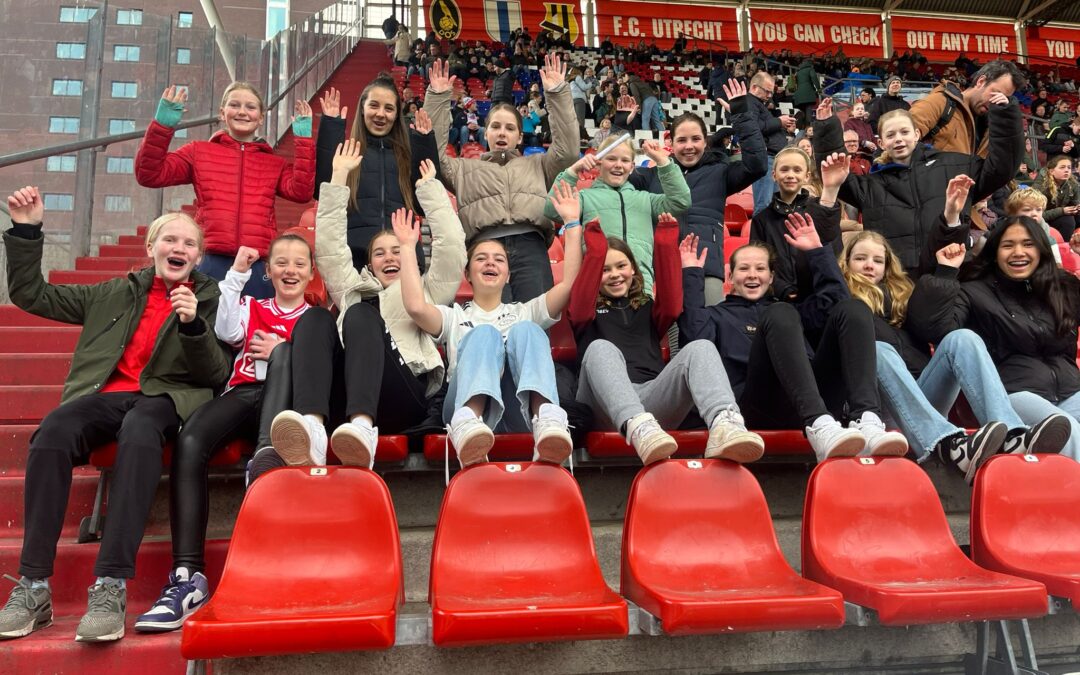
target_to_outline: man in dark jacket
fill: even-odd
[[[732,80],[724,87],[731,106],[735,134],[739,135],[743,161],[729,163],[721,154],[707,147],[708,138],[704,122],[696,115],[689,113],[675,119],[672,126],[672,157],[682,169],[691,193],[691,208],[678,216],[680,224],[680,237],[696,233],[707,248],[705,267],[705,293],[710,305],[722,300],[724,271],[723,233],[727,195],[739,192],[766,173],[768,158],[758,124],[748,108],[749,97],[740,82]],[[657,168],[639,168],[630,179],[635,188],[658,194],[663,194]]]
[[[900,109],[908,110],[912,106],[901,96],[902,82],[901,77],[893,75],[886,82],[886,93],[874,99],[867,109],[869,116],[868,121],[876,134],[878,127],[878,120],[884,114],[893,110]]]
[[[785,115],[775,116],[766,105],[773,95],[776,86],[774,78],[766,72],[760,70],[751,80],[747,101],[749,113],[756,121],[764,140],[768,156],[766,173],[753,183],[754,209],[755,213],[767,207],[771,200],[776,187],[771,175],[774,156],[788,144],[787,131],[795,129],[795,118]]]
[[[1066,155],[1071,157],[1075,160],[1080,158],[1080,111],[1078,111],[1069,125],[1058,126],[1052,129],[1040,146],[1050,157],[1057,155]]]
[[[495,75],[492,81],[490,99],[492,104],[503,103],[507,103],[514,104],[512,90],[514,82],[513,74],[509,69],[505,67],[501,61],[497,61],[493,64]]]

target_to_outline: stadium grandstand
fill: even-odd
[[[993,276],[993,294],[1010,284],[1028,295],[996,299],[998,313],[1031,316],[1037,353],[1066,350],[1068,377],[1080,382],[1079,306],[1044,299],[1080,277],[1080,3],[1072,0],[834,0],[826,2],[443,0],[164,0],[158,3],[5,0],[0,131],[0,253],[0,565],[6,604],[0,612],[0,672],[15,673],[799,673],[1080,673],[1080,459],[1076,417],[1058,364],[1045,420],[998,428],[996,454],[948,456],[989,429],[982,395],[955,387],[938,419],[959,434],[953,446],[937,435],[931,452],[820,454],[811,424],[748,425],[765,448],[752,464],[717,455],[704,408],[663,429],[678,449],[649,462],[628,423],[618,430],[582,401],[578,378],[586,348],[572,293],[566,311],[547,317],[562,280],[612,265],[566,245],[579,221],[545,217],[541,271],[550,274],[542,313],[571,449],[564,461],[542,461],[538,407],[527,431],[495,432],[484,461],[466,462],[455,420],[443,415],[444,375],[465,360],[444,317],[432,333],[405,295],[412,244],[392,248],[393,267],[375,269],[382,235],[405,237],[411,223],[392,221],[389,195],[425,212],[419,230],[420,303],[442,318],[489,293],[465,266],[464,225],[471,257],[487,237],[470,228],[493,165],[530,162],[545,192],[570,170],[581,196],[609,190],[600,158],[631,144],[628,159],[669,197],[669,162],[680,163],[691,214],[701,195],[679,153],[675,121],[702,121],[701,156],[754,179],[720,189],[715,228],[724,298],[740,298],[731,257],[761,237],[754,190],[778,157],[807,137],[806,196],[825,209],[831,163],[862,157],[870,175],[897,172],[877,127],[866,121],[876,99],[907,108],[948,91],[918,150],[932,153],[955,117],[972,120],[968,147],[936,156],[969,154],[970,167],[995,166],[1004,110],[1016,110],[1015,163],[1002,183],[949,211],[955,175],[937,180],[941,196],[906,209],[949,229],[954,215],[967,236],[928,253],[926,275],[964,296],[983,253],[1019,226],[1011,203],[1033,193],[1048,240],[1021,244],[1054,256],[1056,278]],[[300,305],[336,319],[334,369],[356,371],[396,367],[434,385],[418,421],[397,428],[366,416],[370,461],[355,461],[333,425],[357,422],[335,380],[319,453],[292,462],[257,412],[270,399],[274,362],[253,343],[301,338],[279,326],[255,331],[256,304],[281,320],[286,274],[271,271],[272,238],[291,233],[284,243],[311,251]],[[181,577],[177,539],[177,456],[204,416],[179,409],[202,391],[204,408],[245,387],[260,388],[248,425],[210,436],[199,478],[200,574]],[[133,499],[133,433],[155,415],[135,407],[64,416],[78,400],[113,396],[169,403],[168,422],[150,433],[155,486]],[[866,199],[861,209],[841,188],[836,209],[835,251],[893,206]],[[351,362],[343,355],[351,304],[382,312],[374,348]],[[980,108],[963,94],[987,86],[984,67],[1002,60],[1021,84]],[[499,188],[498,222],[517,236],[533,224],[513,214],[535,194],[512,183]],[[157,250],[159,233],[182,222],[202,227],[192,259]],[[1040,369],[1042,361],[1006,373],[1011,352],[984,336],[997,389]],[[681,354],[673,317],[647,336],[663,367]],[[235,365],[220,330],[230,297],[246,312]],[[145,522],[132,571],[109,558],[123,529]],[[521,126],[521,148],[500,146],[488,127],[510,110]],[[205,384],[193,374],[213,366],[196,342],[221,350],[229,375]],[[461,250],[444,303],[434,288],[450,242]],[[663,215],[653,215],[647,250],[661,285]],[[1032,440],[1052,416],[1066,432],[1051,453]],[[771,183],[766,201],[797,242],[801,236]],[[234,82],[250,82],[250,114],[228,108]],[[292,402],[318,373],[293,368],[285,394]],[[769,121],[743,134],[749,97],[755,96]],[[428,136],[438,176],[424,179],[419,138]],[[251,212],[273,231],[260,245],[247,238]],[[675,280],[693,279],[695,250],[682,250]],[[651,187],[614,187],[628,246],[626,193]],[[265,475],[252,471],[265,448],[281,456]],[[762,148],[766,123],[783,138],[781,152]],[[776,408],[794,375],[777,365]],[[240,301],[264,271],[269,295]],[[388,113],[365,89],[392,86]],[[866,127],[867,138],[824,137],[831,123],[837,134]],[[409,394],[393,390],[390,407],[416,407]],[[354,218],[377,233],[356,245]],[[873,321],[889,325],[890,289]],[[417,327],[410,347],[391,326]],[[845,302],[856,304],[830,254]],[[321,249],[331,231],[341,235],[333,254]],[[884,423],[916,438],[884,408]],[[959,280],[948,258],[968,255]],[[764,323],[739,327],[749,344]],[[365,139],[348,166],[349,138]],[[571,158],[551,170],[572,135]],[[241,158],[228,166],[198,152]],[[818,381],[844,379],[838,364]],[[582,227],[586,244],[604,233]],[[807,327],[806,347],[824,337]],[[1005,343],[1029,335],[1001,330]]]

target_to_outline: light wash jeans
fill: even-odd
[[[1010,430],[1026,428],[1025,421],[1015,410],[981,338],[970,330],[960,329],[951,332],[940,342],[928,364],[915,381],[897,351],[889,343],[877,342],[877,377],[883,408],[904,434],[920,462],[926,459],[940,441],[964,430],[949,422],[946,416],[962,390],[980,424],[996,421],[1003,422]]]
[[[1056,404],[1051,403],[1038,395],[1030,392],[1018,392],[1008,395],[1014,408],[1024,422],[1032,426],[1050,415],[1063,413],[1068,416],[1072,430],[1070,438],[1061,451],[1062,455],[1067,456],[1075,460],[1080,461],[1080,410],[1080,392]]]
[[[557,406],[559,402],[555,373],[548,336],[539,325],[526,321],[511,326],[504,344],[501,333],[494,327],[486,324],[474,327],[459,344],[455,373],[449,383],[443,409],[444,422],[449,423],[455,412],[476,395],[486,395],[490,400],[483,414],[483,421],[493,430],[502,433],[531,431],[530,394],[535,392]],[[516,397],[520,404],[520,411],[513,409],[506,410],[504,401]]]
[[[641,114],[641,122],[643,130],[655,129],[660,130],[659,119],[659,112],[658,110],[659,102],[656,97],[650,96],[643,100]]]
[[[753,215],[768,207],[777,188],[776,184],[772,176],[774,161],[774,156],[769,155],[767,165],[767,173],[752,184],[753,202]]]

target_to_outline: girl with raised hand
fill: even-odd
[[[706,297],[711,305],[723,298],[724,259],[723,248],[726,198],[744,189],[763,176],[768,169],[768,155],[759,126],[747,107],[747,90],[742,82],[733,79],[723,85],[731,110],[731,121],[742,151],[742,162],[729,162],[722,153],[708,147],[709,138],[704,121],[695,113],[686,113],[675,119],[671,127],[672,159],[682,171],[691,195],[691,203],[685,213],[678,217],[681,235],[696,234],[707,243],[708,256],[705,269]],[[631,176],[630,181],[636,188],[658,194],[664,193],[659,167],[638,168]]]
[[[961,268],[965,253],[961,246],[946,246],[937,253],[938,265],[936,271],[919,279],[908,304],[907,327],[921,340],[939,344],[952,331],[968,327],[983,339],[1015,411],[1025,424],[1036,426],[1055,414],[1067,414],[1071,429],[1064,443],[1059,436],[1045,441],[1047,448],[1064,446],[1061,453],[1080,461],[1080,374],[1076,362],[1077,328],[1080,321],[1080,279],[1056,267],[1048,243],[1034,219],[1014,216],[997,225],[985,238],[985,246],[971,262]]]
[[[573,449],[565,411],[560,407],[548,337],[544,331],[556,323],[567,304],[581,264],[581,227],[575,215],[581,211],[577,191],[564,185],[552,196],[565,224],[564,278],[547,292],[523,303],[503,303],[501,298],[511,275],[507,252],[500,239],[474,241],[469,248],[464,272],[474,291],[473,301],[448,307],[437,305],[425,297],[417,267],[406,250],[402,252],[400,289],[406,311],[420,327],[445,347],[448,361],[448,387],[442,415],[462,467],[483,461],[494,442],[493,431],[518,432],[532,430],[534,437],[534,460],[562,463]],[[415,225],[407,220],[394,223],[399,239],[414,236]],[[521,411],[510,404],[516,398]]]
[[[683,314],[678,322],[682,341],[707,340],[716,344],[743,415],[750,427],[778,429],[803,428],[818,460],[864,453],[871,455],[904,455],[908,445],[902,434],[887,431],[882,421],[874,377],[875,365],[873,320],[867,305],[851,298],[831,251],[823,247],[810,217],[795,212],[789,216],[787,244],[807,253],[814,279],[814,292],[796,303],[778,301],[770,291],[773,280],[772,250],[766,245],[752,242],[734,251],[730,259],[732,291],[724,302],[711,306],[704,305],[702,268],[705,257],[695,237],[686,237],[680,245],[684,291]],[[820,326],[821,339],[813,349],[806,339],[803,325]],[[846,428],[836,418],[845,408],[851,420]]]
[[[223,280],[241,246],[258,250],[260,257],[252,266],[252,276],[243,292],[257,299],[273,298],[274,289],[262,259],[267,255],[270,243],[277,235],[274,201],[277,196],[299,203],[310,202],[313,193],[315,164],[310,105],[297,99],[293,123],[295,157],[292,162],[274,154],[273,148],[257,134],[265,116],[265,105],[259,92],[247,82],[233,82],[224,92],[219,110],[224,129],[213,134],[208,141],[192,141],[173,152],[168,151],[175,129],[181,121],[188,90],[172,85],[164,91],[135,158],[135,173],[138,183],[144,187],[159,188],[187,184],[193,185],[197,202],[196,220],[205,232],[206,250],[198,269],[216,280]]]
[[[365,161],[346,179],[350,191],[347,212],[347,243],[352,253],[354,267],[359,273],[367,263],[368,244],[376,234],[389,228],[391,215],[400,208],[418,211],[414,185],[420,177],[419,166],[424,159],[438,160],[430,119],[423,110],[417,111],[412,131],[403,116],[402,102],[394,81],[388,74],[382,73],[361,92],[348,138],[358,143]],[[337,148],[346,140],[347,106],[341,106],[341,93],[331,87],[321,98],[322,116],[316,150],[315,198],[321,198],[320,186],[331,180]],[[423,269],[424,260],[422,249],[417,252]]]
[[[788,235],[786,220],[791,213],[800,213],[809,215],[823,244],[837,255],[842,247],[840,222],[841,211],[837,193],[850,172],[850,159],[845,155],[834,153],[826,157],[821,163],[822,191],[820,197],[815,197],[806,189],[810,182],[814,164],[805,151],[795,147],[789,147],[780,151],[774,158],[772,176],[777,188],[768,207],[757,212],[751,221],[750,240],[767,244],[776,252],[773,287],[777,297],[786,300],[797,300],[813,292],[813,277],[806,253],[787,245],[785,239]]]
[[[978,468],[995,453],[1059,452],[1070,431],[1065,415],[1051,415],[1028,428],[1014,410],[982,338],[969,329],[957,329],[945,335],[931,356],[928,342],[921,342],[905,328],[909,299],[915,286],[900,266],[883,236],[875,232],[859,232],[846,244],[839,264],[853,296],[867,304],[873,312],[877,347],[877,374],[880,396],[887,412],[904,433],[921,463],[936,453],[943,463],[956,467],[970,484]],[[962,390],[982,428],[969,436],[945,417]],[[959,198],[961,207],[966,195]]]
[[[629,139],[617,144],[618,138],[609,137],[600,147],[598,154],[608,152],[598,161],[595,155],[585,155],[557,177],[551,192],[552,199],[544,213],[553,219],[559,216],[554,198],[560,184],[576,185],[581,173],[599,167],[599,175],[590,187],[583,189],[580,195],[581,213],[573,216],[588,222],[598,218],[606,236],[619,238],[626,242],[641,266],[645,284],[645,292],[651,295],[653,283],[653,232],[660,214],[667,213],[678,216],[686,212],[691,203],[690,190],[679,165],[671,161],[669,154],[658,141],[650,140],[643,143],[642,148],[646,155],[656,163],[657,175],[662,192],[658,194],[639,190],[629,180],[634,171],[634,143]]]
[[[340,145],[335,155],[331,182],[323,184],[316,222],[316,261],[332,302],[340,309],[337,325],[329,311],[317,307],[309,311],[293,334],[293,410],[281,413],[273,422],[274,447],[285,464],[324,464],[327,445],[325,426],[327,419],[345,418],[330,437],[334,454],[346,465],[373,467],[380,427],[385,434],[401,433],[425,420],[430,399],[443,385],[445,370],[435,340],[408,315],[403,299],[402,268],[416,264],[417,229],[412,214],[401,208],[391,216],[396,231],[383,230],[369,241],[368,263],[358,272],[353,266],[351,252],[345,247],[349,176],[359,169],[363,159],[361,144],[351,139]],[[465,264],[464,234],[431,160],[424,160],[415,192],[426,213],[432,236],[431,266],[419,281],[422,297],[439,306],[453,302]]]
[[[542,294],[552,287],[553,281],[547,250],[553,239],[552,223],[545,213],[548,190],[557,175],[578,158],[580,140],[569,88],[565,78],[566,68],[557,55],[547,54],[540,74],[547,100],[552,143],[545,153],[522,156],[518,150],[522,137],[521,115],[512,104],[495,103],[486,118],[485,136],[489,151],[477,159],[451,158],[446,155],[450,119],[449,100],[455,78],[450,76],[446,65],[441,60],[432,65],[424,107],[431,116],[443,175],[456,195],[460,218],[470,245],[482,240],[499,239],[513,273],[509,284],[505,285],[503,302],[524,302]]]
[[[683,310],[678,244],[679,224],[670,214],[662,214],[655,234],[654,265],[656,280],[653,298],[645,293],[643,276],[629,247],[622,239],[606,237],[595,220],[585,227],[586,254],[572,291],[567,313],[577,339],[578,353],[582,355],[576,400],[592,407],[605,427],[617,429],[646,465],[668,457],[677,450],[677,441],[664,430],[676,428],[695,410],[710,429],[705,455],[749,463],[761,457],[765,448],[761,437],[747,431],[715,345],[706,340],[691,341],[665,365],[660,350],[660,339]]]
[[[1070,241],[1077,229],[1077,224],[1080,219],[1080,183],[1073,174],[1072,158],[1064,155],[1059,155],[1050,159],[1039,175],[1034,185],[1048,200],[1043,216],[1046,222],[1057,230],[1066,241]]]
[[[838,192],[840,199],[862,211],[864,229],[881,233],[889,243],[905,271],[914,277],[934,269],[934,248],[927,243],[931,240],[953,243],[965,243],[970,227],[959,219],[962,214],[970,210],[970,204],[986,198],[1013,179],[1024,155],[1022,119],[1018,105],[999,92],[991,97],[988,115],[989,150],[985,159],[970,154],[941,151],[920,142],[920,135],[909,111],[897,110],[883,114],[877,124],[883,151],[871,173],[861,176],[850,173]],[[970,177],[972,184],[969,201],[956,215],[955,222],[943,222],[942,215],[946,201],[946,189],[950,181],[961,174]],[[819,108],[818,117],[825,120],[823,127],[840,127],[832,113]]]
[[[198,408],[182,429],[174,450],[170,475],[170,503],[173,556],[173,569],[158,601],[135,621],[136,631],[164,632],[176,629],[209,598],[209,584],[203,573],[206,528],[209,510],[207,472],[212,455],[227,442],[241,437],[256,440],[256,453],[249,466],[249,473],[256,472],[261,456],[272,452],[271,423],[277,413],[292,406],[289,342],[294,325],[310,307],[304,298],[305,289],[313,276],[313,253],[304,238],[294,234],[283,234],[270,243],[268,270],[276,292],[273,299],[258,300],[241,294],[259,254],[255,249],[242,246],[220,287],[221,295],[214,329],[219,340],[239,349],[225,393]]]
[[[74,466],[88,463],[91,450],[116,440],[117,454],[110,483],[109,510],[89,592],[88,609],[75,632],[77,642],[116,641],[124,636],[127,579],[134,577],[136,556],[161,474],[164,443],[229,376],[229,358],[213,334],[219,294],[216,281],[194,270],[204,250],[202,232],[192,219],[181,213],[166,214],[149,224],[145,252],[153,263],[143,270],[93,285],[51,285],[41,273],[43,200],[37,188],[27,186],[7,198],[13,227],[3,234],[7,255],[8,288],[13,304],[34,315],[83,326],[59,406],[49,413],[31,439],[24,483],[26,499],[24,537],[17,584],[0,613],[0,639],[21,637],[52,624],[53,614],[49,578],[53,575],[57,543],[63,526]]]

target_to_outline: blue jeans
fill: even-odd
[[[260,259],[253,263],[251,269],[251,275],[242,292],[243,295],[248,295],[256,299],[266,299],[275,297],[275,291],[266,269],[265,261]],[[225,278],[226,273],[232,265],[236,256],[206,253],[196,269],[220,282]]]
[[[1068,416],[1072,431],[1070,438],[1061,451],[1062,454],[1080,462],[1080,421],[1080,393],[1054,404],[1031,392],[1016,392],[1008,396],[1014,408],[1024,422],[1029,425],[1035,424],[1050,415],[1063,413]]]
[[[475,396],[482,395],[490,399],[483,415],[484,422],[495,431],[501,433],[526,432],[531,429],[530,399],[533,391],[554,405],[559,403],[555,373],[548,336],[540,326],[532,322],[524,321],[509,328],[504,345],[502,335],[495,327],[487,324],[476,326],[462,340],[459,346],[456,369],[449,383],[443,407],[444,422],[449,423],[455,412]],[[505,409],[504,401],[517,397],[521,410]]]
[[[772,175],[774,160],[774,156],[769,155],[767,165],[767,173],[752,184],[753,200],[753,212],[755,214],[768,207],[777,188]]]
[[[659,117],[659,100],[655,97],[651,96],[643,99],[641,114],[641,122],[643,130],[655,129],[660,130]]]
[[[970,330],[960,329],[947,334],[936,349],[933,356],[916,381],[895,349],[887,343],[877,342],[877,374],[880,393],[884,409],[903,432],[921,462],[940,441],[963,430],[948,421],[946,416],[962,389],[980,425],[997,420],[1012,430],[1025,428],[1024,421],[1014,408],[981,338]]]

